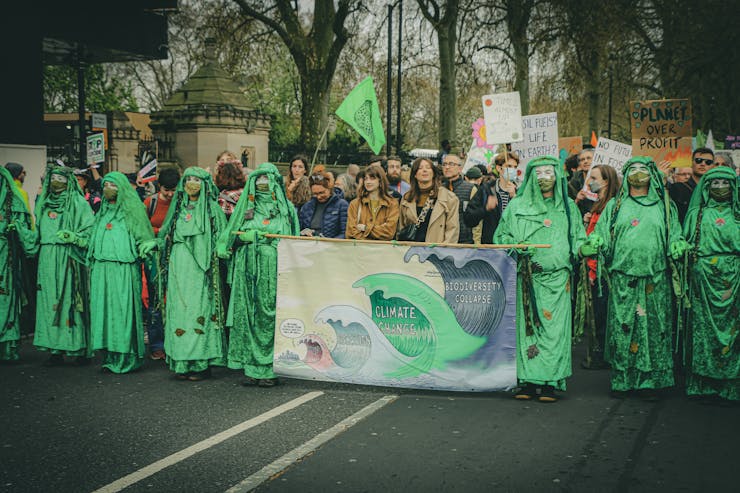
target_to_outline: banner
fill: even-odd
[[[673,167],[691,167],[692,141],[692,118],[691,105],[688,99],[634,101],[630,103],[630,115],[632,134],[632,155],[637,156],[648,156],[653,158],[656,163],[666,160],[670,161]]]
[[[490,145],[509,143],[522,140],[522,126],[521,103],[519,92],[511,92],[506,93],[487,95],[482,97],[482,101],[486,136],[485,141]]]
[[[513,151],[517,153],[520,159],[519,167],[522,177],[527,165],[533,159],[547,155],[557,157],[559,156],[559,146],[557,113],[553,112],[544,114],[530,115],[522,117],[523,139],[521,142],[513,143],[511,147]]]
[[[465,391],[489,391],[509,389],[516,385],[515,332],[516,296],[516,265],[504,250],[415,246],[281,239],[278,249],[278,272],[274,370],[279,375],[295,378],[408,388]]]

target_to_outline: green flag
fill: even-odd
[[[372,77],[367,77],[350,92],[335,112],[337,116],[346,122],[364,138],[374,153],[378,154],[386,142]]]

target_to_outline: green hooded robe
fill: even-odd
[[[39,234],[40,244],[38,264],[38,286],[34,343],[38,349],[56,354],[91,357],[87,284],[86,251],[94,219],[93,211],[85,199],[71,168],[56,166],[47,169],[42,192],[37,202],[35,212]],[[59,193],[54,193],[49,186],[53,173],[67,178],[67,188]],[[59,232],[73,232],[72,241],[66,241],[58,236]]]
[[[100,210],[96,215],[88,251],[88,260],[90,267],[90,312],[93,349],[103,349],[107,351],[103,361],[103,367],[115,373],[126,373],[137,369],[142,365],[145,350],[143,334],[141,263],[139,259],[139,248],[144,244],[154,241],[153,231],[143,204],[124,174],[110,171],[103,179],[102,186],[109,181],[118,186],[118,195],[113,203],[104,198]]]
[[[226,323],[231,329],[228,356],[228,367],[234,369],[243,369],[246,376],[255,379],[274,379],[273,364],[277,275],[277,239],[266,238],[257,233],[268,234],[299,235],[299,225],[295,207],[286,197],[282,177],[276,167],[270,163],[263,163],[250,175],[244,190],[225,231],[221,235],[218,246],[220,256],[233,247],[233,253],[228,278],[231,290]],[[257,191],[255,183],[259,176],[267,176],[269,180],[269,192]],[[249,232],[255,240],[246,243],[235,235],[236,231]]]
[[[33,226],[31,216],[23,198],[17,188],[11,175],[4,167],[0,167],[0,263],[3,267],[0,273],[0,361],[14,361],[19,359],[18,346],[20,339],[20,316],[22,307],[25,303],[23,288],[23,256],[32,257],[37,252],[37,233]]]
[[[204,371],[211,366],[226,366],[226,348],[219,266],[215,245],[218,236],[226,227],[226,218],[217,201],[219,192],[208,173],[200,168],[192,167],[187,169],[178,185],[166,218],[158,235],[164,245],[163,254],[164,269],[162,278],[165,288],[165,351],[169,368],[179,374]],[[201,191],[197,200],[191,201],[184,189],[184,184],[189,175],[201,179]]]
[[[549,156],[533,160],[527,166],[524,179],[515,199],[509,203],[495,232],[494,243],[503,244],[552,244],[551,248],[534,249],[529,258],[520,256],[518,263],[517,290],[517,377],[520,382],[538,385],[550,385],[565,391],[567,377],[571,376],[571,343],[572,323],[570,278],[579,249],[586,237],[582,220],[577,206],[567,195],[567,184],[558,159]],[[551,198],[544,198],[535,173],[537,166],[554,166],[556,181]]]
[[[617,391],[666,388],[674,384],[672,349],[674,310],[669,257],[670,245],[683,240],[676,207],[672,201],[667,212],[663,175],[649,157],[634,157],[626,162],[622,171],[625,178],[617,195],[608,202],[597,223],[594,233],[605,241],[602,248],[603,262],[608,274],[609,289],[605,358],[612,366],[611,389]],[[650,175],[648,196],[631,197],[627,177],[632,166],[638,163],[647,165]]]
[[[740,345],[737,340],[740,329],[740,317],[738,309],[740,286],[740,208],[737,177],[731,168],[719,167],[709,171],[703,176],[694,193],[685,219],[684,232],[693,249],[690,255],[691,278],[690,294],[691,308],[688,321],[687,362],[687,394],[692,395],[717,395],[728,400],[740,400]],[[711,179],[729,179],[732,194],[727,202],[719,202],[710,196],[709,187]]]

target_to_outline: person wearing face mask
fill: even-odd
[[[64,363],[64,355],[76,357],[75,365],[87,365],[92,354],[89,327],[86,257],[88,242],[94,220],[94,215],[74,174],[72,168],[56,166],[47,170],[42,192],[37,202],[36,209],[40,242],[38,265],[38,282],[34,344],[39,349],[51,353],[44,366],[58,366]]]
[[[588,282],[579,282],[576,309],[576,319],[574,323],[574,333],[578,336],[585,332],[587,339],[587,356],[581,363],[581,367],[585,369],[605,369],[609,367],[604,358],[607,313],[608,285],[605,279],[598,279],[597,272],[597,259],[587,256],[582,263],[580,273],[582,278],[588,278]],[[587,236],[592,234],[606,205],[618,193],[621,182],[614,167],[603,165],[597,165],[592,168],[588,184],[591,191],[597,194],[598,198],[589,212],[583,216]]]
[[[7,169],[0,167],[0,263],[3,267],[0,279],[0,362],[13,362],[19,360],[18,348],[20,340],[21,326],[20,322],[24,296],[24,277],[26,273],[24,258],[33,256],[38,249],[37,240],[37,232],[33,227],[31,216],[23,197],[15,185],[13,177]]]
[[[217,200],[219,192],[210,175],[202,168],[192,167],[187,169],[175,192],[170,209],[158,235],[162,249],[162,261],[165,265],[159,276],[163,289],[165,331],[164,346],[167,364],[180,380],[198,381],[210,377],[211,366],[226,366],[226,342],[220,268],[215,246],[216,240],[226,225],[226,218]]]
[[[347,239],[391,240],[395,237],[398,223],[399,209],[398,202],[388,194],[388,183],[383,169],[378,166],[370,166],[365,172],[362,182],[362,188],[358,189],[358,196],[349,204],[346,234]]]
[[[691,245],[690,262],[690,309],[687,323],[686,358],[686,391],[689,396],[710,400],[716,399],[721,400],[740,401],[740,344],[738,340],[740,332],[739,298],[740,286],[740,201],[737,177],[731,168],[719,167],[706,172],[701,179],[690,203],[684,226],[684,234]]]
[[[482,221],[481,244],[491,244],[502,215],[511,200],[517,195],[517,185],[519,158],[516,153],[500,153],[494,159],[495,168],[498,178],[491,182],[483,183],[471,201],[463,218],[467,227],[474,227]]]
[[[278,239],[266,238],[265,234],[299,235],[299,224],[295,208],[286,196],[282,176],[272,163],[263,163],[249,176],[245,189],[230,219],[227,227],[220,235],[217,246],[217,255],[222,258],[231,258],[229,270],[229,281],[231,292],[225,325],[230,328],[228,359],[228,368],[242,370],[246,378],[243,385],[275,386],[278,381],[273,369],[273,355],[275,324],[277,265],[277,249]]]
[[[567,186],[559,159],[547,155],[530,161],[516,199],[510,202],[495,233],[494,244],[551,244],[550,248],[520,248],[516,250],[518,267],[517,300],[517,345],[516,349],[517,375],[520,387],[514,398],[524,400],[537,399],[541,402],[549,403],[558,400],[554,390],[566,391],[566,379],[572,374],[571,355],[572,315],[571,306],[571,274],[581,246],[585,240],[585,232],[579,212],[573,200],[568,197]]]
[[[141,261],[154,251],[157,245],[145,208],[135,189],[131,187],[126,176],[119,172],[109,172],[102,181],[104,199],[100,211],[96,214],[89,243],[87,256],[90,270],[90,313],[93,350],[106,350],[103,359],[103,370],[115,373],[127,373],[142,367],[145,350],[143,332]]]
[[[672,326],[674,313],[671,278],[672,261],[681,258],[688,249],[688,244],[683,238],[675,205],[666,196],[662,175],[651,158],[638,156],[627,161],[623,168],[624,180],[619,192],[605,207],[593,233],[589,236],[588,255],[599,253],[599,259],[608,273],[609,285],[608,313],[605,358],[612,368],[611,379],[612,397],[624,398],[628,392],[636,391],[639,397],[652,401],[659,397],[658,389],[674,386],[672,350],[673,334]]]

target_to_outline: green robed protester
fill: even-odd
[[[0,167],[0,263],[3,267],[0,273],[0,361],[15,361],[19,359],[18,346],[20,339],[20,314],[24,302],[23,279],[23,257],[32,257],[37,251],[37,232],[33,229],[31,216],[23,198],[18,190],[10,173],[4,167]]]
[[[136,370],[142,365],[145,351],[143,335],[142,293],[142,272],[140,258],[146,257],[157,245],[144,205],[126,177],[121,172],[109,172],[102,180],[104,201],[96,215],[88,251],[88,260],[90,268],[90,312],[93,350],[106,349],[103,361],[103,369],[116,373],[125,373]]]
[[[658,397],[656,389],[674,386],[672,342],[674,313],[670,258],[678,259],[688,250],[688,244],[683,238],[675,204],[666,198],[663,176],[650,157],[634,157],[626,162],[622,170],[625,178],[619,192],[606,206],[589,240],[589,245],[600,250],[599,262],[604,262],[610,284],[605,359],[612,365],[611,382],[612,396],[619,398],[625,397],[628,391],[637,390],[641,397],[652,401]]]
[[[687,330],[686,356],[687,360],[687,395],[703,397],[740,401],[740,345],[737,340],[740,329],[739,298],[740,282],[740,206],[737,177],[731,168],[719,167],[707,172],[700,180],[690,202],[684,225],[684,234],[692,247],[690,255],[690,309]]]
[[[566,379],[572,374],[571,355],[572,315],[571,310],[571,274],[581,246],[586,238],[583,222],[577,207],[567,194],[567,184],[558,159],[548,156],[535,159],[528,164],[523,182],[517,193],[517,197],[510,202],[503,215],[494,237],[494,244],[520,244],[527,243],[552,244],[551,248],[531,249],[518,249],[517,318],[517,377],[521,387],[515,396],[518,400],[538,398],[542,402],[556,401],[555,389],[565,391]]]
[[[226,366],[226,338],[223,314],[221,280],[215,246],[217,238],[226,226],[226,218],[217,201],[219,192],[208,173],[200,168],[192,167],[187,169],[178,185],[166,218],[158,235],[163,246],[162,251],[164,266],[161,279],[166,295],[159,298],[165,301],[165,350],[168,367],[176,373],[177,378],[197,381],[210,376],[210,366]]]
[[[89,328],[88,287],[86,256],[88,241],[94,220],[94,215],[74,175],[72,167],[54,166],[47,169],[41,194],[36,205],[36,217],[40,242],[38,266],[38,290],[34,344],[38,349],[52,353],[44,365],[53,366],[64,364],[63,355],[77,357],[75,364],[86,365],[92,353]]]
[[[273,386],[278,382],[273,370],[273,355],[277,277],[277,239],[265,238],[265,234],[299,235],[299,225],[295,208],[286,197],[282,177],[276,167],[270,163],[263,163],[250,175],[242,195],[217,246],[219,256],[225,258],[232,257],[228,275],[231,292],[226,325],[231,328],[228,357],[228,367],[234,369],[243,369],[246,377],[245,385]]]

